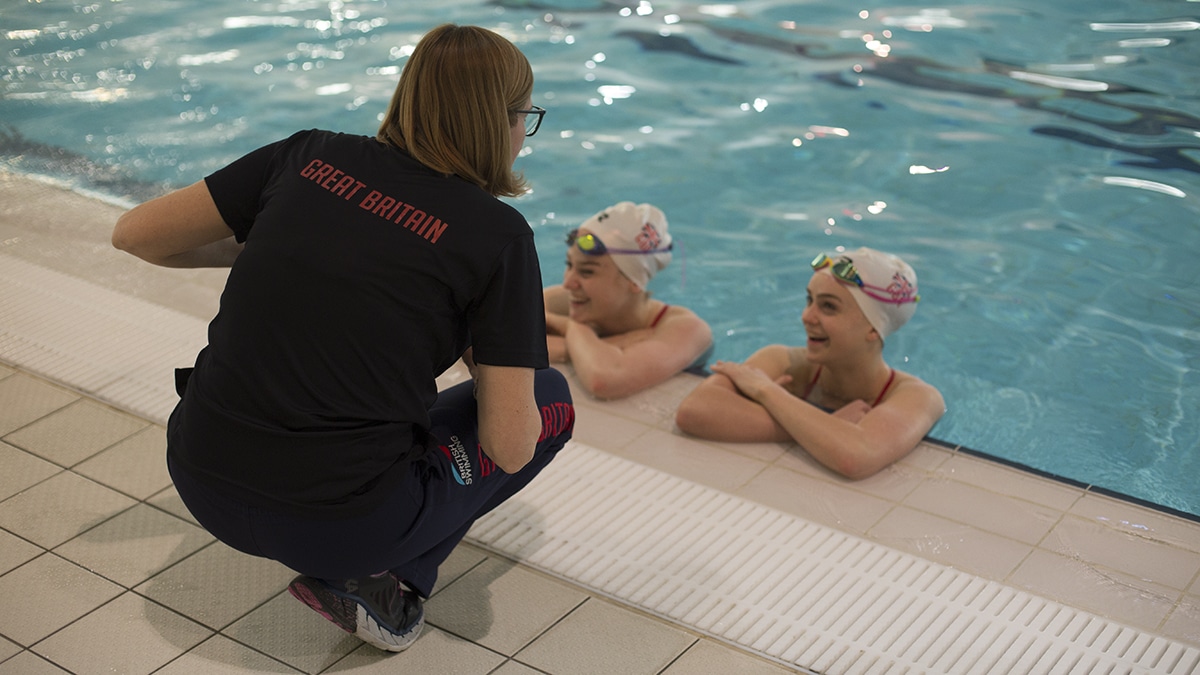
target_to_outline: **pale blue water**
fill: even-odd
[[[762,343],[803,341],[800,315],[812,255],[837,246],[869,245],[901,254],[918,269],[923,300],[914,320],[888,341],[887,359],[940,387],[950,409],[931,435],[1037,469],[1193,514],[1200,514],[1200,265],[1200,3],[1179,1],[943,3],[926,9],[872,2],[609,3],[598,0],[407,2],[51,1],[0,5],[0,112],[3,167],[58,176],[132,201],[192,181],[257,146],[312,126],[373,135],[407,52],[425,30],[445,21],[486,25],[515,39],[533,62],[538,82],[533,101],[551,111],[520,162],[536,191],[514,202],[537,228],[547,284],[560,279],[563,233],[593,212],[618,200],[650,201],[665,209],[684,254],[651,284],[658,297],[696,308],[716,329],[718,358],[743,359]]]

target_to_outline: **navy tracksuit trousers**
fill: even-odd
[[[168,466],[180,496],[199,523],[223,543],[248,554],[274,559],[299,573],[336,581],[390,570],[423,597],[428,597],[437,581],[437,570],[476,520],[518,492],[544,468],[571,437],[575,414],[567,382],[558,371],[546,368],[535,373],[535,395],[544,426],[532,460],[519,472],[511,475],[499,470],[479,448],[477,407],[469,381],[442,391],[431,411],[431,435],[440,443],[437,451],[411,464],[407,478],[375,511],[361,517],[321,520],[248,506],[204,486],[168,457]]]

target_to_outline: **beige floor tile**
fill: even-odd
[[[628,446],[614,451],[617,455],[709,487],[731,492],[744,485],[767,467],[765,463],[684,437],[657,429],[652,429]]]
[[[195,675],[207,673],[220,673],[224,675],[245,675],[265,673],[292,674],[301,672],[222,635],[217,634],[155,672],[159,675]]]
[[[43,548],[26,541],[4,530],[0,530],[0,576],[5,573],[25,563],[44,552]]]
[[[827,479],[842,485],[854,491],[874,496],[886,501],[897,503],[902,501],[923,483],[929,480],[930,472],[914,464],[898,462],[884,468],[872,476],[857,480],[851,480],[823,469]]]
[[[446,631],[506,655],[513,655],[588,598],[585,593],[503,559],[492,558],[481,564],[433,597],[426,605],[426,620]]]
[[[173,485],[172,485],[148,498],[145,502],[194,524],[199,525],[179,496]]]
[[[50,414],[6,436],[5,441],[65,467],[70,467],[140,430],[149,424],[145,421],[84,398]]]
[[[0,502],[63,470],[62,468],[35,455],[0,441],[0,466],[3,470],[0,474]]]
[[[774,466],[824,480],[846,483],[851,483],[822,465],[798,444],[783,444],[784,451],[774,460]]]
[[[803,453],[795,444],[770,442],[764,443],[752,443],[720,442],[690,437],[675,427],[673,432],[686,438],[690,438],[698,443],[709,445],[756,460],[769,464],[781,460],[786,453],[790,452]]]
[[[795,472],[825,482],[840,486],[858,493],[874,496],[886,501],[895,503],[901,501],[923,481],[929,479],[930,471],[919,461],[900,461],[884,468],[875,474],[864,479],[852,480],[838,474],[822,465],[801,447],[797,445],[790,445],[774,463],[774,467]],[[924,461],[933,465],[932,458],[927,457]]]
[[[80,399],[80,395],[52,385],[32,376],[19,372],[0,380],[0,398],[5,404],[0,407],[0,436],[4,436]]]
[[[781,675],[797,671],[776,664],[727,646],[702,638],[661,673],[663,675]]]
[[[567,373],[567,377],[577,409],[591,410],[596,407],[602,407],[610,413],[634,422],[664,430],[673,429],[675,412],[685,393],[672,381],[624,398],[608,401],[604,401],[594,398],[579,386],[577,380],[569,368],[563,369]],[[676,376],[682,378],[692,376]]]
[[[210,630],[136,594],[126,593],[34,646],[33,650],[72,672],[79,673],[106,671],[132,674],[150,673],[200,643],[212,634]]]
[[[745,486],[737,490],[735,494],[819,524],[825,525],[858,535],[864,534],[894,506],[891,502],[858,492],[846,487],[775,467],[768,467]]]
[[[924,558],[993,580],[1004,580],[1030,554],[1031,546],[964,524],[902,506],[887,514],[869,533],[869,538],[899,551],[905,551]]]
[[[464,362],[460,359],[438,377],[436,379],[436,384],[438,391],[442,391],[454,385],[470,379],[469,371]]]
[[[1065,512],[1084,495],[1082,488],[1040,478],[1032,474],[995,462],[965,454],[955,454],[936,470],[947,478],[1018,498]]]
[[[666,412],[654,426],[665,431],[679,431],[674,421],[679,406],[686,397],[703,381],[704,377],[699,376],[688,373],[682,373],[653,388],[647,394],[659,402]]]
[[[44,554],[0,577],[0,634],[27,647],[121,594],[122,588],[53,554]]]
[[[489,675],[505,660],[504,656],[426,624],[423,634],[405,651],[394,654],[387,653],[365,644],[337,663],[331,672],[361,675],[408,673],[453,673],[457,675]]]
[[[1031,545],[1038,544],[1063,516],[1061,511],[957,481],[942,479],[923,481],[903,502],[906,506],[932,514],[952,514],[949,519]]]
[[[319,673],[365,643],[341,629],[309,608],[285,591],[275,596],[222,631],[228,637],[253,648],[306,673]]]
[[[514,660],[508,660],[489,675],[542,675],[542,671],[537,670],[531,667]]]
[[[630,675],[659,673],[695,642],[696,638],[688,633],[611,603],[591,598],[516,656],[517,660],[550,673],[564,673],[608,675],[615,673]]]
[[[21,652],[24,649],[19,645],[5,638],[0,637],[0,662],[2,662]]]
[[[1036,549],[1009,578],[1008,583],[1036,594],[1145,630],[1156,631],[1174,607],[1181,594],[1170,588],[1041,549]]]
[[[580,414],[578,409],[572,438],[590,446],[600,448],[622,448],[634,442],[636,438],[648,432],[652,427],[639,423],[633,423],[626,419],[612,414],[602,407],[587,408],[587,414]]]
[[[149,426],[128,437],[109,448],[75,466],[74,471],[138,499],[145,499],[169,486],[171,479],[167,469],[165,457],[166,448],[165,431],[159,426]]]
[[[1099,565],[1145,579],[1152,579],[1159,583],[1181,591],[1186,589],[1200,571],[1200,553],[1175,547],[1146,537],[1136,530],[1119,526],[1114,528],[1109,520],[1087,519],[1069,514],[1055,527],[1042,544],[1043,548],[1070,557],[1089,561]]]
[[[55,665],[32,652],[26,651],[0,664],[0,675],[62,675],[70,672]]]
[[[64,471],[0,503],[0,526],[43,547],[51,548],[101,523],[116,514],[133,506],[136,502],[128,497],[71,472]]]
[[[126,587],[133,587],[213,541],[213,537],[199,527],[144,504],[138,505],[54,549],[56,553]]]
[[[1104,524],[1108,527],[1145,539],[1200,553],[1200,522],[1189,520],[1103,495],[1088,493],[1071,507],[1070,513]]]
[[[916,448],[897,463],[929,472],[936,471],[954,456],[954,450],[937,443],[926,440],[918,444]]]
[[[218,629],[228,625],[284,590],[295,574],[276,562],[243,554],[220,543],[216,542],[138,586],[135,590],[207,626]]]
[[[434,595],[489,558],[489,554],[484,550],[464,541],[457,546],[438,569],[438,579],[431,594]]]
[[[1183,641],[1200,648],[1200,596],[1185,594],[1164,622],[1161,633],[1166,636]]]

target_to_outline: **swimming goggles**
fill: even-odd
[[[829,266],[834,278],[846,283],[854,284],[866,295],[878,301],[891,304],[919,303],[920,295],[913,293],[913,287],[901,276],[896,283],[886,288],[866,284],[858,273],[852,261],[846,257],[842,257],[835,261],[822,252],[811,262],[812,270],[817,271]]]
[[[582,252],[587,255],[598,256],[612,253],[633,255],[644,254],[654,254],[672,251],[674,245],[672,241],[667,247],[647,250],[615,249],[606,247],[601,240],[591,233],[580,235],[577,227],[567,233],[566,242],[568,246],[574,245]]]

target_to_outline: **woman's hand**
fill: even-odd
[[[716,361],[710,369],[714,372],[728,377],[742,394],[755,401],[761,401],[765,391],[772,387],[777,386],[781,387],[791,382],[792,376],[785,374],[773,380],[761,370],[755,367],[739,363],[723,361]]]
[[[847,404],[831,414],[835,417],[856,424],[863,419],[872,407],[864,401],[860,399]]]

